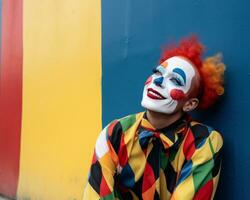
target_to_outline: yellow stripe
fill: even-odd
[[[92,0],[53,0],[36,1],[32,0],[24,0],[24,33],[23,112],[20,173],[18,192],[18,198],[22,199],[26,198],[48,200],[81,199],[87,176],[87,172],[90,165],[95,140],[101,129],[101,29],[100,1]]]
[[[84,193],[85,197],[84,195],[83,199],[87,199],[86,198],[91,200],[95,200],[100,198],[99,194],[95,191],[89,183],[87,183],[87,187],[84,188],[85,192]]]
[[[182,199],[180,200],[187,199],[193,199],[194,193],[195,191],[193,179],[193,176],[190,176],[186,178],[183,182],[179,184],[173,193],[172,197],[171,195],[171,200],[178,200]]]

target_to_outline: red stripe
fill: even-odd
[[[122,134],[120,145],[118,155],[119,159],[119,163],[121,167],[124,167],[128,161],[127,144],[126,146],[125,139],[125,134]]]
[[[183,151],[184,154],[186,159],[189,160],[190,160],[195,151],[196,150],[195,145],[194,143],[195,139],[191,130],[192,129],[188,129],[187,136],[187,137],[184,144]]]
[[[142,193],[146,192],[148,189],[152,187],[152,186],[156,181],[154,174],[154,172],[151,166],[149,165],[151,164],[146,163],[146,164],[143,176],[142,191]],[[153,194],[151,199],[153,199],[153,195],[154,196]]]
[[[201,188],[200,189],[195,195],[194,200],[210,200],[212,198],[213,190],[213,181],[212,179],[210,180]]]
[[[22,61],[23,57],[22,46],[22,0],[4,0],[2,3],[2,45],[0,75],[0,193],[7,196],[12,197],[16,196],[18,182],[19,170],[20,146],[21,124],[22,98]]]
[[[100,196],[103,197],[108,196],[106,195],[111,194],[111,191],[106,181],[104,176],[102,176],[102,178],[100,186]]]

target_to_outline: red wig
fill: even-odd
[[[165,48],[160,59],[160,63],[164,62],[165,60],[174,56],[182,56],[190,60],[197,69],[199,73],[201,78],[200,82],[199,91],[196,97],[200,100],[199,107],[201,109],[206,109],[213,105],[216,102],[220,95],[224,94],[224,89],[223,85],[224,81],[223,78],[225,69],[225,65],[221,61],[221,56],[218,54],[212,57],[206,58],[203,63],[202,59],[202,55],[204,50],[204,46],[199,42],[196,36],[191,36],[180,41],[180,43],[176,45],[168,46]]]

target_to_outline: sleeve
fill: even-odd
[[[204,139],[200,138],[201,134],[189,134],[186,143],[184,143],[183,152],[186,160],[179,174],[177,181],[176,187],[171,197],[171,200],[192,200],[190,199],[199,200],[208,200],[213,199],[217,186],[219,178],[221,165],[221,151],[223,143],[223,140],[220,134],[216,131],[208,128],[208,132],[209,136]]]
[[[115,122],[105,127],[100,134],[96,142],[95,149],[90,169],[89,174],[87,185],[84,189],[83,200],[91,200],[108,199],[110,200],[115,199],[114,190],[114,176],[118,162],[118,157],[109,139],[110,136]]]

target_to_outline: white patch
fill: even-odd
[[[106,139],[107,135],[106,130],[107,128],[105,127],[100,134],[97,140],[95,147],[95,152],[98,158],[100,158],[104,155],[109,151],[109,148],[107,142],[107,137]]]
[[[153,74],[152,77],[152,81],[148,84],[144,86],[143,96],[141,104],[144,108],[157,112],[163,113],[170,114],[174,112],[178,104],[178,102],[170,97],[171,90],[176,89],[181,90],[185,93],[184,94],[188,93],[189,89],[191,88],[192,80],[195,76],[195,73],[194,66],[184,58],[182,57],[176,56],[170,58],[163,62],[167,62],[169,64],[166,68],[162,66],[161,65],[157,67],[161,73],[161,75],[159,74]],[[181,77],[180,75],[172,71],[176,68],[179,68],[184,71],[184,72],[186,76],[186,83],[182,86],[175,85],[172,80],[173,77]],[[161,94],[166,99],[153,99],[148,96],[148,89],[151,88]],[[161,86],[155,85],[154,80],[162,76],[163,80]],[[154,96],[158,96],[156,93]]]
[[[117,167],[117,173],[120,174],[121,174],[123,168],[119,165],[121,164],[118,164]]]

